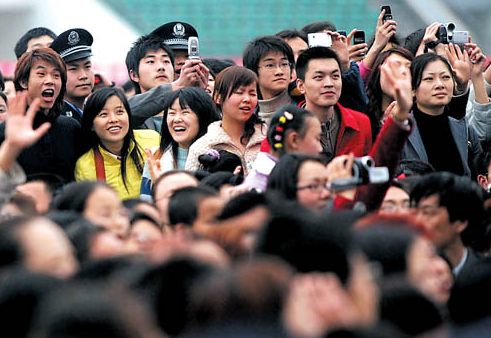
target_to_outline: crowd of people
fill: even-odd
[[[397,35],[397,22],[381,11],[371,43],[353,43],[354,30],[345,34],[328,21],[311,23],[299,30],[291,28],[246,42],[241,66],[228,59],[208,59],[189,54],[188,41],[199,34],[188,22],[169,22],[138,38],[125,56],[129,82],[121,86],[92,69],[92,33],[77,27],[58,34],[45,27],[32,28],[14,46],[18,60],[12,77],[0,77],[0,297],[0,337],[213,337],[245,336],[250,337],[485,337],[491,329],[487,304],[491,274],[491,99],[491,70],[480,47],[471,41],[454,45],[441,37],[443,23],[434,23],[405,37]],[[308,36],[313,33],[324,34],[332,40],[329,46],[310,45]]]

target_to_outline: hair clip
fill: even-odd
[[[274,136],[274,139],[277,141],[281,141],[282,140],[282,136],[278,134]]]
[[[289,113],[291,112],[285,111],[284,113],[284,117],[285,116],[287,120],[293,120],[294,116],[293,118],[293,114]]]
[[[285,116],[281,116],[279,119],[279,122],[282,124],[286,123],[286,117]]]
[[[281,143],[275,143],[274,146],[274,148],[279,149],[283,147],[283,144]]]
[[[212,149],[208,151],[207,155],[209,155],[218,159],[220,159],[220,154],[217,150],[213,149]]]

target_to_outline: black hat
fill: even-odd
[[[171,22],[163,25],[159,27],[150,33],[150,36],[156,36],[161,39],[172,49],[188,49],[188,37],[198,37],[198,33],[194,27],[187,23],[181,22]]]
[[[62,33],[54,40],[50,46],[52,49],[59,53],[65,62],[69,62],[88,57],[93,55],[92,54],[91,46],[93,42],[93,38],[91,34],[85,29],[78,28],[68,30]]]

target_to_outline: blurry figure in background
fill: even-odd
[[[16,190],[25,195],[31,197],[36,207],[36,212],[41,215],[47,213],[49,210],[52,199],[55,194],[63,185],[63,180],[59,176],[50,174],[35,174],[27,177],[27,182],[17,186]]]
[[[97,181],[82,181],[68,184],[63,187],[53,201],[52,205],[52,209],[61,211],[68,210],[76,211],[93,224],[107,229],[111,231],[120,238],[127,238],[129,231],[129,220],[127,212],[123,206],[121,201],[114,190],[103,182]]]
[[[45,48],[49,47],[53,41],[57,36],[54,32],[47,28],[43,27],[37,27],[29,30],[18,40],[15,46],[14,51],[16,55],[17,61],[25,53],[37,48]]]
[[[205,90],[207,92],[211,95],[213,94],[215,82],[217,75],[223,70],[228,67],[236,65],[234,61],[229,59],[216,59],[208,58],[202,60],[204,64],[210,71],[208,79],[208,83]]]
[[[8,109],[8,99],[5,93],[0,91],[0,123],[4,122],[6,120]]]
[[[164,235],[163,227],[159,224],[157,220],[151,217],[144,213],[137,212],[131,217],[130,227],[130,231],[129,240],[135,242],[140,253],[146,255],[150,255],[155,249],[156,245],[159,245]]]
[[[2,268],[8,267],[21,266],[32,271],[56,276],[62,278],[67,278],[74,274],[78,268],[77,260],[75,259],[73,247],[62,229],[57,225],[48,219],[41,217],[32,217],[20,216],[4,222],[1,224],[0,229],[2,241],[0,247],[0,255],[2,258]]]
[[[5,84],[5,88],[3,91],[7,98],[7,100],[12,100],[15,96],[16,94],[15,85],[12,77],[5,77],[4,80]]]
[[[50,47],[61,55],[66,65],[67,71],[67,76],[66,91],[64,97],[64,104],[62,110],[62,115],[72,117],[81,122],[83,114],[84,104],[86,99],[91,93],[94,86],[94,73],[92,69],[92,60],[91,62],[93,37],[86,29],[70,29],[60,34],[52,43]]]
[[[386,193],[382,203],[379,209],[379,213],[384,214],[404,214],[409,212],[410,206],[410,198],[409,194],[405,189],[403,185],[397,181],[393,181]]]

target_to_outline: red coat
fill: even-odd
[[[342,106],[338,103],[337,106],[341,114],[341,122],[336,144],[336,149],[335,156],[348,154],[352,152],[357,158],[368,154],[372,145],[371,127],[369,117],[362,113]],[[261,152],[269,152],[270,147],[266,138],[261,145]],[[305,105],[305,101],[299,102],[299,107],[303,107]]]

